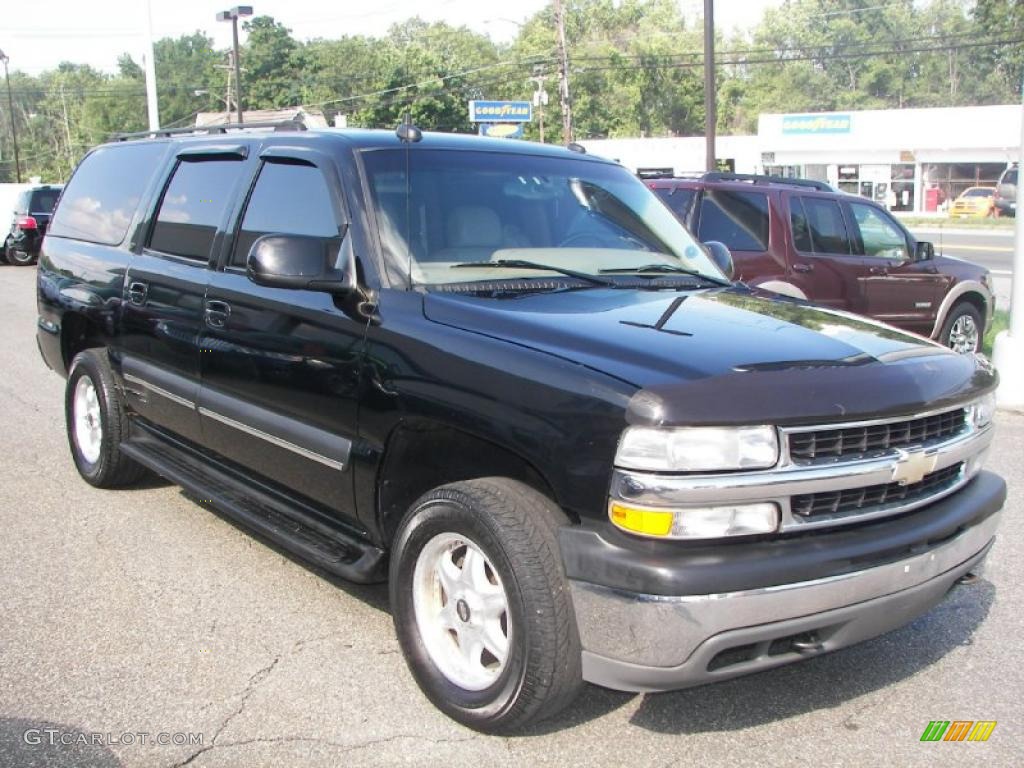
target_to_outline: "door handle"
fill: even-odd
[[[869,268],[869,273],[876,275],[888,275],[888,268],[884,266],[874,266]]]
[[[145,304],[148,294],[148,285],[141,282],[133,282],[129,284],[127,291],[128,299],[132,304],[141,306]]]
[[[224,301],[214,300],[210,300],[205,303],[204,312],[204,317],[206,324],[213,328],[224,328],[230,315],[231,311],[230,305]]]
[[[803,263],[795,263],[791,266],[794,272],[805,273],[809,273],[813,271],[813,264]]]

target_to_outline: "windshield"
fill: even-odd
[[[971,197],[991,197],[995,191],[994,189],[975,187],[976,188],[971,188],[965,191],[962,196],[966,198]]]
[[[551,275],[535,269],[455,267],[475,262],[526,261],[597,276],[602,270],[625,270],[663,264],[722,280],[723,276],[704,251],[664,205],[645,186],[622,167],[593,161],[488,152],[413,149],[408,152],[409,175],[406,171],[407,153],[405,149],[368,151],[363,156],[388,270],[397,279],[411,278],[413,284],[442,284]]]

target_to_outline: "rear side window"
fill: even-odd
[[[850,240],[838,201],[827,199],[806,197],[801,199],[812,252],[823,254],[850,254],[852,250]],[[798,250],[805,250],[797,244]]]
[[[134,143],[105,147],[95,150],[84,159],[73,175],[47,232],[48,237],[65,237],[108,245],[117,245],[123,241],[144,191],[157,169],[166,149],[166,144]]]
[[[686,224],[695,195],[695,191],[690,189],[680,188],[656,188],[655,191],[658,196],[683,223]]]
[[[47,189],[43,190],[36,190],[32,192],[29,204],[29,213],[50,213],[55,206],[59,195],[59,190],[55,189]]]
[[[262,166],[245,212],[232,261],[235,266],[244,266],[251,246],[261,236],[274,233],[291,234],[327,238],[339,237],[339,217],[333,209],[330,192],[325,178],[320,170],[314,166],[293,161],[271,161]]]
[[[231,200],[234,189],[245,166],[241,159],[189,159],[179,163],[163,195],[150,238],[149,247],[160,252],[206,262],[210,257],[215,236]]]
[[[769,235],[769,207],[768,196],[764,193],[724,190],[706,190],[701,203],[698,238],[703,242],[720,241],[733,251],[767,251]]]

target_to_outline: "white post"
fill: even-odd
[[[1015,221],[1015,246],[1012,273],[1011,301],[1009,329],[998,334],[994,345],[993,362],[999,373],[1001,381],[997,396],[998,407],[1006,409],[1024,411],[1024,182],[1021,176],[1024,172],[1024,83],[1022,84],[1021,142],[1018,169]]]
[[[149,130],[154,131],[160,128],[156,83],[155,61],[152,28],[152,21],[151,0],[146,1],[146,46],[144,56]]]

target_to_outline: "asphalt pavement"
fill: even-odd
[[[63,381],[42,364],[35,346],[34,270],[0,266],[0,372],[2,490],[0,534],[0,768],[345,766],[410,765],[806,766],[1024,764],[1024,653],[1021,642],[1024,610],[1024,465],[1024,417],[1003,414],[989,465],[1008,479],[1012,495],[983,581],[956,589],[943,604],[903,629],[835,654],[719,685],[660,695],[631,695],[590,687],[568,712],[518,737],[480,736],[446,719],[422,696],[405,666],[392,630],[385,589],[332,582],[247,534],[171,486],[155,482],[134,490],[100,491],[80,481],[70,460],[63,429]],[[930,720],[995,720],[998,724],[986,743],[921,743],[920,738]]]
[[[992,273],[998,308],[1007,309],[1010,304],[1010,288],[1013,265],[1015,238],[1013,228],[979,229],[958,228],[952,223],[948,226],[913,227],[912,231],[919,239],[932,241],[938,253],[976,263],[989,269]]]

